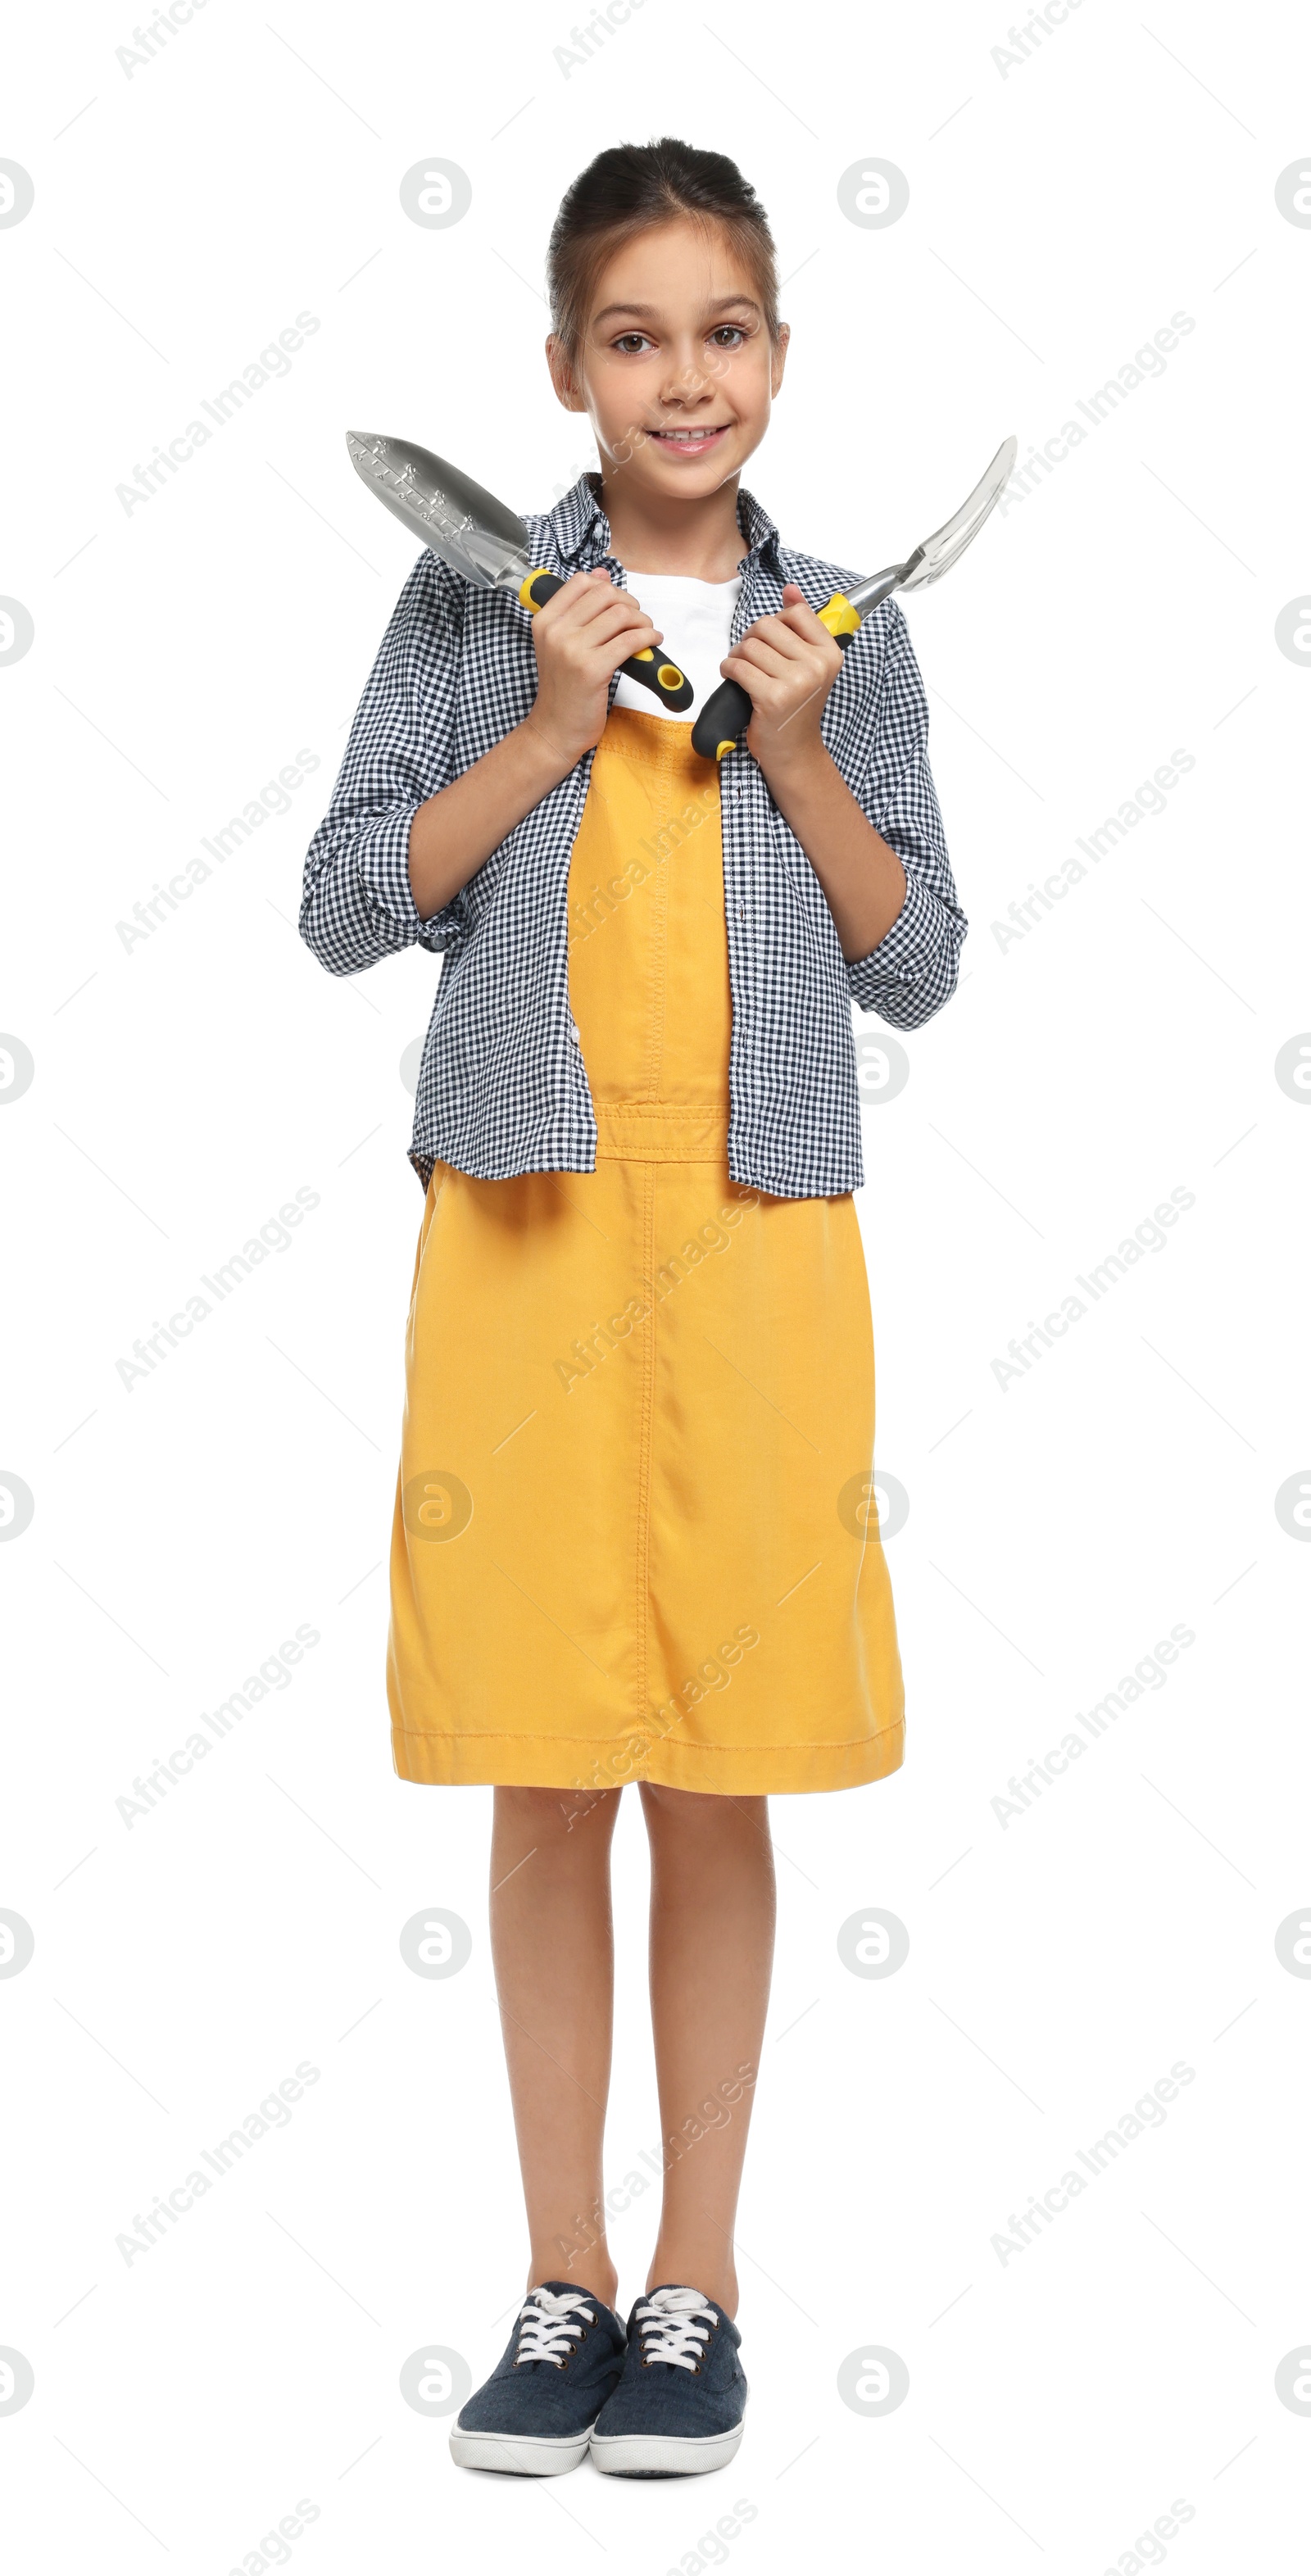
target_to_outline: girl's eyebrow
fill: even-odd
[[[593,328],[597,327],[613,315],[626,314],[647,318],[658,318],[658,308],[648,304],[632,302],[610,304],[593,317]],[[731,294],[715,299],[707,308],[707,312],[716,312],[735,306],[759,313],[762,309],[754,299],[744,294]]]

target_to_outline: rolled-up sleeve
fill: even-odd
[[[958,903],[927,751],[928,703],[904,617],[894,601],[887,602],[886,656],[876,699],[869,757],[854,791],[869,821],[901,860],[907,881],[902,911],[878,945],[864,957],[846,962],[849,987],[855,1004],[895,1025],[917,1026],[941,1008],[956,988],[960,949],[969,925]]]
[[[329,973],[351,974],[416,943],[437,952],[451,949],[463,933],[463,889],[425,921],[417,911],[408,874],[409,826],[418,807],[449,782],[462,624],[459,580],[428,551],[417,560],[401,592],[357,710],[330,804],[306,854],[299,926],[301,936]]]

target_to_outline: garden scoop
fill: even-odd
[[[559,576],[532,563],[526,526],[517,515],[453,466],[413,442],[381,435],[347,432],[347,445],[355,469],[382,504],[416,537],[462,577],[479,587],[512,590],[530,614],[537,611],[565,585]],[[695,692],[682,670],[651,647],[622,663],[621,670],[646,687],[672,712],[683,712],[693,703]]]
[[[1018,449],[1014,435],[1005,441],[971,495],[947,523],[915,549],[905,562],[872,575],[847,594],[835,593],[818,613],[820,621],[844,650],[858,629],[866,613],[895,591],[911,591],[930,585],[949,571],[973,540],[993,508],[1013,469]],[[720,760],[731,750],[753,714],[749,695],[736,681],[725,681],[711,695],[697,717],[691,734],[692,748],[702,757]]]

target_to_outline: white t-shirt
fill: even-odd
[[[733,616],[741,586],[740,574],[723,583],[710,583],[693,576],[674,576],[627,570],[627,586],[664,638],[659,651],[683,669],[696,691],[693,703],[676,714],[655,693],[621,671],[614,703],[685,723],[692,722],[705,702],[724,681],[719,665],[729,651]]]

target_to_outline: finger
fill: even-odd
[[[653,621],[635,605],[628,593],[616,588],[607,588],[603,593],[597,586],[590,595],[578,596],[570,602],[568,611],[554,622],[552,631],[573,643],[598,644],[621,629],[635,634],[640,631],[644,641],[649,641],[655,632]],[[561,591],[540,615],[545,618],[566,596]]]
[[[589,630],[601,620],[617,615],[631,623],[653,624],[630,592],[617,586],[602,590],[599,585],[580,600],[576,622]]]
[[[584,573],[572,577],[549,605],[560,613],[557,622],[573,625],[586,622],[613,602],[616,592],[607,574]]]
[[[746,631],[743,642],[758,638],[788,659],[800,659],[809,647],[810,639],[801,639],[796,630],[778,616],[771,616],[758,621]]]
[[[598,657],[601,668],[608,673],[624,667],[644,653],[648,656],[643,669],[653,669],[656,662],[663,663],[664,657],[659,648],[646,648],[640,638],[624,635],[611,640]]]
[[[733,658],[773,679],[781,679],[795,676],[798,668],[798,658],[776,650],[767,639],[749,633],[734,649]]]
[[[578,614],[579,586],[589,580],[587,575],[579,575],[568,581],[534,612],[533,621],[535,630],[552,632],[569,627]]]
[[[791,693],[780,685],[775,677],[748,663],[737,663],[735,656],[723,676],[742,688],[758,712],[777,714],[788,702]]]
[[[823,637],[829,632],[823,626],[816,612],[802,596],[788,602],[786,598],[782,615],[784,621],[792,631],[806,636],[813,640],[816,636]]]
[[[608,573],[583,572],[570,577],[539,613],[539,617],[549,617],[553,625],[565,626],[587,621],[601,608],[609,605],[617,595]]]
[[[765,622],[780,636],[790,635],[800,637],[807,645],[825,647],[832,641],[828,630],[810,604],[800,594],[788,602],[785,595],[785,608],[776,616]],[[796,591],[797,585],[787,585],[787,589]]]
[[[799,585],[789,583],[784,586],[782,620],[790,630],[814,644],[825,646],[834,640],[821,618],[806,599]]]
[[[579,639],[590,648],[594,645],[599,648],[621,634],[631,639],[638,639],[638,645],[643,647],[662,638],[661,632],[645,614],[634,615],[625,604],[616,603],[588,622],[580,630]]]

